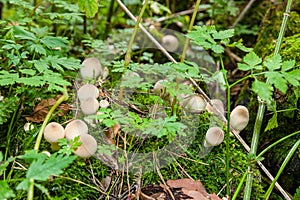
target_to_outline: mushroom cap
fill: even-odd
[[[102,108],[106,108],[110,105],[108,101],[106,100],[101,100],[99,103],[100,107]]]
[[[171,35],[165,35],[162,39],[162,44],[164,48],[167,48],[165,49],[171,52],[176,51],[179,45],[179,41],[178,40],[175,36]]]
[[[185,99],[183,103],[183,107],[184,107],[191,112],[196,113],[202,112],[205,108],[207,103],[204,98],[201,95],[195,94],[189,97],[190,98]]]
[[[224,106],[223,102],[219,99],[212,99],[211,102],[221,113],[223,116],[224,114]],[[207,111],[211,113],[215,113],[217,116],[218,114],[209,103],[207,103],[206,108]]]
[[[91,79],[95,77],[98,77],[102,72],[102,66],[100,62],[97,58],[88,58],[84,60],[82,64],[83,66],[84,67],[80,68],[80,73],[82,77],[82,78],[86,78]]]
[[[46,140],[50,143],[54,143],[59,141],[57,140],[65,137],[65,131],[62,125],[56,122],[52,122],[48,124],[47,125],[44,130],[44,136]]]
[[[97,142],[94,137],[88,134],[81,134],[80,137],[79,141],[83,143],[78,147],[74,153],[78,156],[82,158],[88,158],[92,156],[97,150]]]
[[[224,139],[224,134],[223,130],[219,127],[212,127],[208,129],[206,133],[205,142],[206,142],[206,146],[216,146],[220,144]]]
[[[85,100],[80,103],[80,107],[82,111],[85,115],[88,115],[95,114],[99,108],[99,101],[98,103],[97,99],[93,98],[89,98]]]
[[[69,141],[73,139],[77,136],[84,134],[88,134],[88,127],[84,121],[80,120],[74,120],[72,121],[66,125],[65,130],[65,135],[67,140]]]
[[[80,101],[83,101],[89,98],[95,98],[95,99],[99,97],[99,92],[98,88],[94,85],[90,84],[86,84],[82,86],[78,89],[77,94],[78,97]]]
[[[156,82],[153,88],[153,92],[158,95],[165,93],[164,92],[164,91],[165,85],[164,87],[162,83],[165,82],[169,82],[166,80],[160,80]]]
[[[230,115],[230,124],[232,128],[239,132],[243,130],[247,125],[249,121],[249,113],[248,109],[244,106],[240,105],[237,105],[232,111]]]

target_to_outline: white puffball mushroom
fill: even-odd
[[[44,130],[44,138],[50,143],[55,143],[59,141],[57,140],[65,137],[65,131],[62,125],[56,122],[52,122],[48,124],[47,125]]]
[[[176,51],[179,45],[179,41],[178,40],[175,36],[171,35],[165,35],[162,39],[162,44],[165,49],[166,47],[166,50],[171,52]]]
[[[97,142],[94,137],[88,134],[83,134],[81,135],[79,140],[82,144],[76,149],[74,153],[78,156],[82,158],[88,158],[92,156],[97,150]]]
[[[99,103],[97,99],[93,98],[89,98],[85,100],[80,103],[80,107],[82,111],[85,115],[88,115],[95,114],[99,108]]]
[[[106,100],[101,100],[99,103],[100,107],[102,108],[106,108],[110,105],[108,101]]]
[[[158,95],[164,94],[165,90],[164,92],[165,89],[165,85],[164,87],[162,83],[165,82],[169,82],[166,80],[160,80],[156,82],[153,88],[153,92]]]
[[[211,102],[221,113],[223,116],[224,114],[224,106],[223,102],[219,99],[212,99]],[[208,103],[207,102],[206,109],[207,111],[211,113],[216,113],[214,114],[218,115],[217,111],[214,111],[213,107]]]
[[[205,147],[214,146],[216,146],[220,144],[224,139],[224,134],[223,130],[219,127],[212,127],[207,130],[205,139],[204,144]]]
[[[100,62],[97,58],[88,58],[84,60],[82,64],[83,66],[84,67],[80,68],[80,73],[82,78],[86,78],[91,79],[95,77],[97,78],[102,72],[102,66]]]
[[[89,98],[95,98],[95,99],[99,97],[99,92],[98,88],[94,85],[90,84],[86,84],[82,86],[78,89],[77,94],[78,97],[80,101],[83,101]]]
[[[65,135],[67,140],[69,141],[80,135],[84,134],[88,134],[88,127],[84,121],[80,120],[74,120],[72,121],[66,125],[65,130]]]
[[[24,124],[24,131],[27,132],[34,129],[34,125],[29,122],[28,122]]]
[[[248,109],[244,106],[240,105],[237,105],[232,111],[230,115],[230,124],[233,129],[240,132],[241,131],[246,127],[249,121],[249,113]]]
[[[198,113],[203,111],[205,108],[207,103],[203,97],[201,95],[195,94],[188,98],[183,102],[184,107],[189,111],[194,113]]]

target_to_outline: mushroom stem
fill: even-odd
[[[44,121],[42,125],[38,135],[36,141],[34,148],[35,151],[38,151],[39,149],[39,148],[43,134],[45,128],[51,116],[54,111],[62,102],[67,100],[68,99],[68,95],[66,86],[64,86],[64,90],[63,94],[58,100],[52,107],[46,116]],[[32,200],[34,195],[34,179],[31,178],[30,180],[30,184],[29,189],[27,194],[27,198],[28,200]]]

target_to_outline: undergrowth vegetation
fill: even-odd
[[[221,0],[195,1],[117,1],[80,0],[76,1],[52,0],[44,1],[18,0],[0,0],[0,166],[0,199],[154,199],[163,194],[160,199],[184,199],[184,187],[174,188],[168,181],[185,179],[200,180],[208,195],[212,194],[229,199],[300,199],[299,170],[300,156],[299,123],[300,71],[300,39],[299,2],[283,1],[252,4],[246,1]],[[47,143],[43,137],[45,127],[51,122],[58,122],[66,128],[72,120],[81,120],[87,125],[88,133],[97,143],[96,152],[83,158],[77,154],[80,148],[87,149],[80,133],[71,138],[65,136],[54,143]],[[79,98],[79,89],[88,84],[96,87],[95,98],[89,98],[88,105],[95,103],[93,112],[84,112],[84,99]],[[94,58],[101,62],[99,70],[93,65],[88,78],[83,75],[86,58]],[[214,144],[208,139],[207,132],[214,126],[220,130]],[[239,104],[247,111],[236,118],[230,114]],[[233,120],[238,119],[242,120],[236,128]],[[216,99],[223,105],[213,104]]]

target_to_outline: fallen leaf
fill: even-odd
[[[170,187],[175,188],[184,188],[190,190],[194,190],[199,192],[205,196],[209,195],[208,194],[200,181],[201,180],[196,180],[196,181],[186,178],[182,179],[174,180],[168,180],[167,183]]]
[[[57,101],[61,96],[62,95],[59,95],[55,98],[45,99],[39,102],[34,109],[33,112],[32,116],[30,116],[26,117],[26,120],[30,122],[33,122],[38,123],[43,122],[46,116],[51,108]],[[62,116],[69,112],[71,110],[72,110],[70,106],[67,104],[60,104],[58,108],[55,110],[59,110],[63,112],[55,112],[58,116]]]
[[[201,193],[197,191],[193,190],[185,189],[187,188],[182,188],[182,192],[190,197],[191,197],[195,200],[209,200],[208,198]]]

